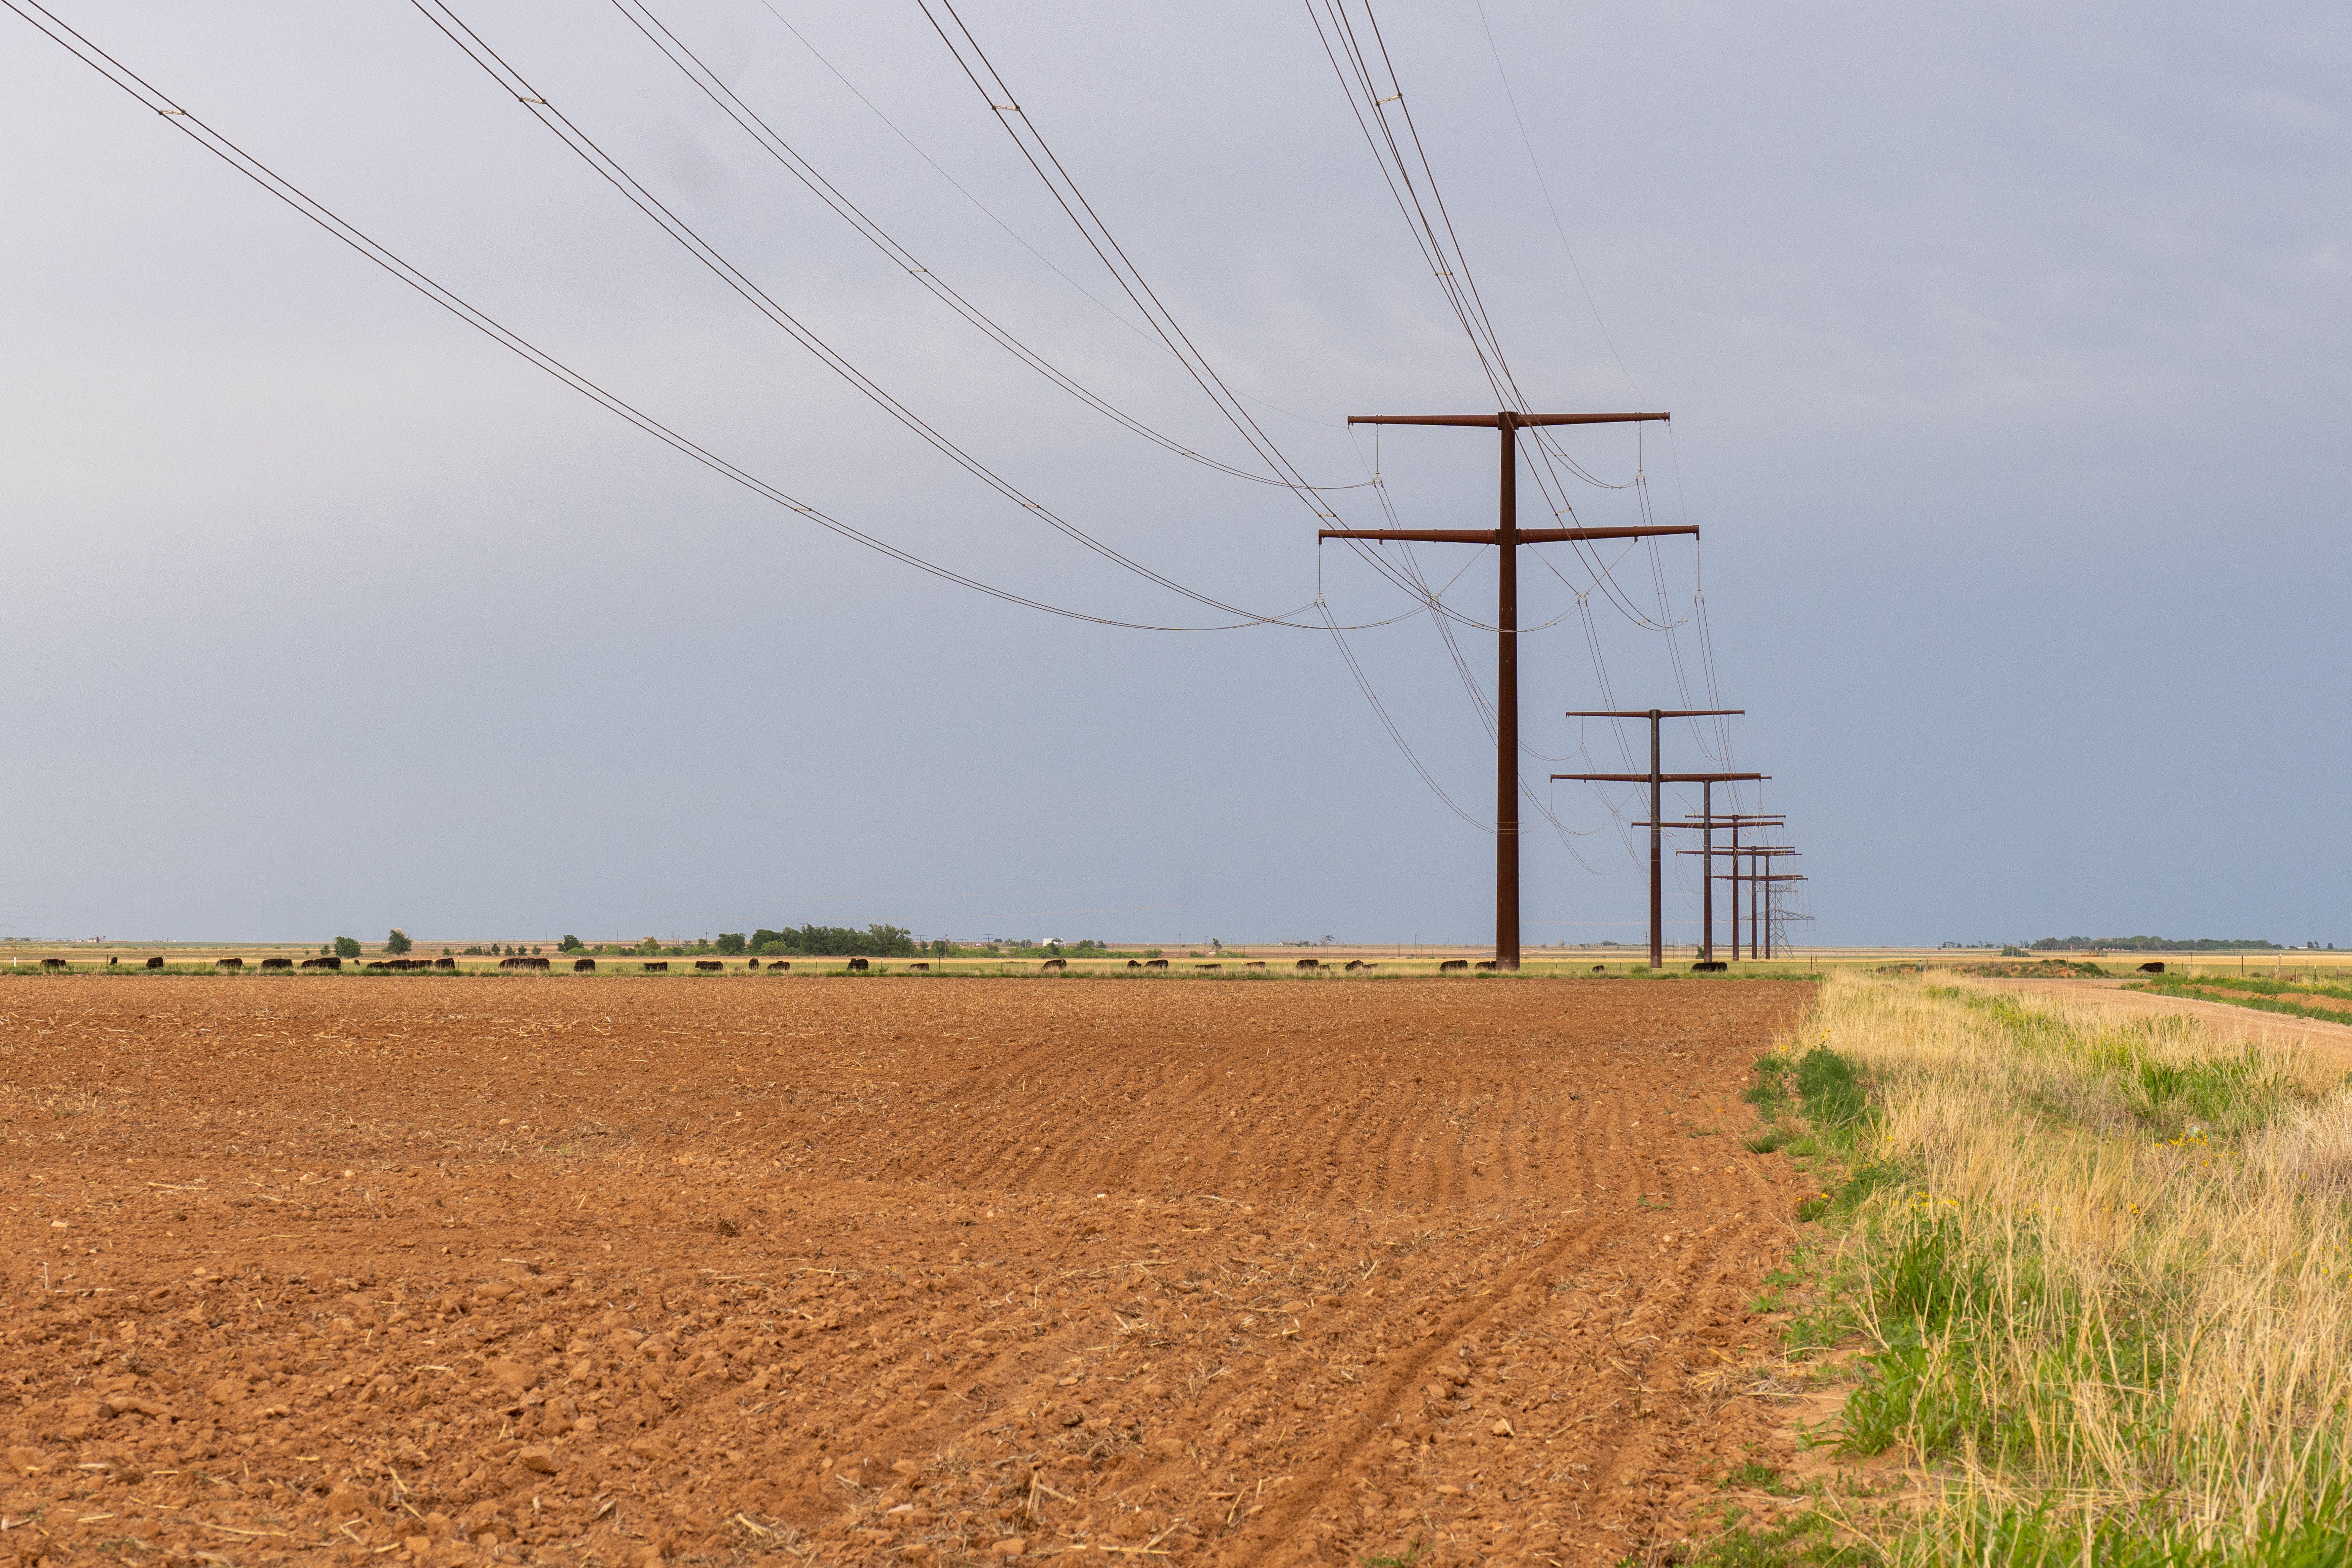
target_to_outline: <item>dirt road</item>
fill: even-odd
[[[1748,1064],[1810,998],[1801,984],[1744,982],[1180,982],[124,977],[0,984],[0,1280],[9,1302],[0,1361],[0,1563],[152,1547],[227,1561],[982,1563],[1060,1552],[1224,1564],[1348,1563],[1423,1542],[1421,1563],[1607,1563],[1677,1533],[1720,1472],[1780,1438],[1725,1370],[1770,1335],[1748,1311],[1801,1194],[1783,1160],[1741,1148]]]
[[[2272,1048],[2306,1050],[2324,1059],[2352,1068],[2352,1026],[2180,995],[2124,989],[2130,982],[2119,979],[1989,979],[1954,977],[1966,985],[2063,997],[2130,1019],[2168,1015],[2194,1016],[2221,1038]]]

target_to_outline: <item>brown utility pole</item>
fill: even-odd
[[[1519,529],[1517,504],[1517,429],[1528,426],[1668,421],[1668,413],[1534,414],[1502,411],[1494,415],[1349,416],[1348,424],[1495,427],[1500,434],[1499,519],[1495,530],[1322,530],[1318,538],[1492,544],[1500,548],[1496,707],[1497,774],[1496,963],[1497,972],[1517,970],[1520,957],[1517,666],[1517,547],[1539,542],[1636,538],[1700,532],[1696,525]]]
[[[1667,710],[1654,709],[1635,711],[1570,710],[1563,716],[1614,719],[1646,718],[1650,726],[1650,968],[1662,968],[1662,839],[1660,787],[1664,779],[1661,773],[1661,721],[1665,718],[1741,715],[1745,710]],[[1718,779],[1759,778],[1762,775],[1737,774],[1692,775],[1709,784]],[[1554,780],[1574,775],[1553,774]]]
[[[1679,856],[1709,856],[1702,874],[1706,878],[1709,890],[1706,904],[1709,924],[1709,944],[1711,949],[1711,930],[1712,910],[1711,887],[1713,880],[1719,879],[1712,869],[1712,857],[1706,849],[1685,849],[1676,851]],[[1732,907],[1736,920],[1738,906],[1738,893],[1736,884],[1732,891]],[[1793,848],[1764,851],[1768,853],[1797,853]],[[1738,956],[1738,940],[1735,932],[1733,946],[1734,957]],[[1679,824],[1671,826],[1697,826],[1697,824]],[[1737,870],[1737,860],[1733,868]]]
[[[1703,871],[1703,964],[1714,966],[1712,882],[1717,879],[1713,871],[1712,831],[1722,826],[1732,834],[1731,858],[1737,868],[1738,837],[1742,825],[1783,826],[1785,819],[1778,815],[1736,814],[1716,816],[1711,810],[1711,784],[1704,787],[1702,819],[1665,823],[1668,829],[1696,829],[1704,832],[1703,848],[1697,851],[1681,850],[1677,854],[1701,854],[1706,858]],[[1732,923],[1732,949],[1735,958],[1738,956],[1738,908],[1735,888],[1731,903]]]
[[[1772,957],[1770,933],[1763,928],[1763,888],[1769,884],[1809,880],[1801,875],[1751,871],[1744,874],[1736,870],[1721,879],[1735,883],[1734,899],[1738,897],[1737,883],[1748,884],[1750,903],[1749,957]],[[1763,850],[1748,850],[1752,865],[1759,861],[1768,866],[1772,858],[1798,853],[1784,847]]]
[[[1549,776],[1555,781],[1647,783],[1651,787],[1653,803],[1651,820],[1653,826],[1650,894],[1650,967],[1654,970],[1663,967],[1661,858],[1655,809],[1661,785],[1665,783],[1753,782],[1767,779],[1770,776],[1749,773],[1666,773],[1654,770],[1647,774],[1607,773],[1554,773]]]

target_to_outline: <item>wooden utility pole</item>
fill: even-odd
[[[1742,874],[1736,869],[1722,879],[1734,884],[1735,907],[1738,883],[1748,884],[1750,905],[1749,957],[1771,957],[1772,942],[1769,931],[1765,929],[1765,886],[1810,879],[1801,875],[1754,871]],[[1744,850],[1750,858],[1750,865],[1762,864],[1768,868],[1772,858],[1798,853],[1794,849],[1784,847]]]
[[[1784,818],[1747,814],[1715,815],[1711,807],[1711,785],[1704,786],[1702,818],[1664,824],[1668,829],[1695,829],[1703,831],[1703,847],[1699,850],[1677,850],[1677,854],[1705,856],[1703,869],[1703,966],[1722,968],[1714,960],[1714,903],[1712,895],[1714,848],[1711,836],[1717,828],[1727,828],[1732,836],[1731,859],[1737,868],[1738,837],[1742,824],[1782,825]],[[1732,952],[1738,958],[1739,946],[1737,893],[1735,888],[1732,901]]]
[[[1650,811],[1649,815],[1650,847],[1650,966],[1654,971],[1663,966],[1662,847],[1661,784],[1668,780],[1661,772],[1661,722],[1664,719],[1738,715],[1745,710],[1666,710],[1654,709],[1636,711],[1569,710],[1567,717],[1621,719],[1646,719],[1650,725]],[[1712,782],[1759,779],[1765,775],[1742,773],[1675,774],[1676,782]],[[1602,780],[1622,775],[1552,774],[1554,780],[1574,778]]]
[[[1497,800],[1495,945],[1496,972],[1517,970],[1520,958],[1517,667],[1517,547],[1539,542],[1637,538],[1700,532],[1696,525],[1519,529],[1517,504],[1517,429],[1528,426],[1669,421],[1668,413],[1534,414],[1502,411],[1494,415],[1349,416],[1348,424],[1494,427],[1500,435],[1499,518],[1495,530],[1322,530],[1318,538],[1487,544],[1499,547],[1496,701]]]

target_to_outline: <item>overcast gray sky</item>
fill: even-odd
[[[305,221],[15,16],[0,16],[0,131],[13,150],[0,241],[1,934],[155,938],[635,935],[883,921],[959,936],[1486,941],[1492,846],[1416,776],[1319,629],[1135,632],[1044,616],[916,573],[702,469],[496,346]],[[2345,459],[2352,17],[2338,6],[1383,4],[1388,57],[1518,384],[1547,409],[1672,409],[1672,436],[1576,432],[1566,451],[1612,484],[1644,472],[1654,515],[1706,532],[1610,557],[1612,594],[1560,546],[1522,570],[1524,736],[1537,752],[1622,767],[1618,736],[1560,710],[1705,699],[1710,668],[1692,611],[1701,576],[1731,755],[1789,816],[1824,942],[2152,933],[2352,942],[2332,813],[2347,778]],[[409,5],[54,3],[58,16],[435,279],[687,436],[859,530],[1020,595],[1115,618],[1197,626],[1224,618],[1082,549],[926,447],[667,239]],[[1381,176],[1303,5],[1118,6],[967,0],[958,9],[1064,165],[1175,318],[1311,481],[1357,484],[1376,458],[1348,413],[1492,410],[1496,400]],[[1174,457],[1082,405],[950,313],[774,163],[610,5],[462,0],[456,12],[551,101],[814,333],[1028,497],[1150,569],[1252,612],[1383,622],[1415,604],[1316,531],[1299,498]],[[1075,378],[1180,444],[1245,468],[1251,454],[1120,293],[916,6],[656,0],[654,13],[920,263]],[[1528,940],[1639,939],[1644,902],[1626,797],[1537,783],[1560,819],[1527,838]],[[1491,825],[1493,750],[1429,616],[1349,636],[1391,719],[1454,801]],[[1409,526],[1492,526],[1492,436],[1388,432],[1377,464]],[[1418,562],[1466,617],[1492,618],[1492,552],[1423,545]],[[1582,521],[1636,521],[1637,491],[1569,483]],[[1326,492],[1351,525],[1382,523],[1370,489]],[[1717,740],[1669,731],[1669,766],[1701,766]],[[1469,668],[1492,680],[1492,637],[1458,630]],[[1668,914],[1687,937],[1696,890],[1685,867]],[[1523,478],[1523,522],[1552,506]]]

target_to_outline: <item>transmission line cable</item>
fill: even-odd
[[[1252,617],[1220,626],[1191,626],[1141,623],[1076,610],[1004,589],[922,557],[865,531],[793,495],[688,437],[548,353],[414,266],[278,174],[34,0],[0,0],[6,7],[215,156],[390,275],[517,356],[644,432],[723,478],[845,538],[923,573],[1007,603],[1072,620],[1128,629],[1174,632],[1229,630],[1264,624],[1299,625],[1288,618],[1312,607],[1308,605],[1277,617]]]
[[[577,126],[457,16],[446,0],[411,0],[415,9],[570,150],[724,284],[869,400],[964,471],[1073,542],[1163,588],[1222,613],[1262,624],[1277,619],[1205,595],[1118,551],[1033,498],[921,417],[787,310]]]
[[[1234,478],[1269,486],[1284,486],[1286,480],[1242,468],[1196,450],[1124,411],[1074,378],[979,308],[856,205],[728,85],[644,0],[611,0],[615,9],[707,98],[761,149],[887,258],[964,321],[1054,384],[1126,429],[1174,454]],[[1317,490],[1357,488],[1352,486],[1308,486]]]

